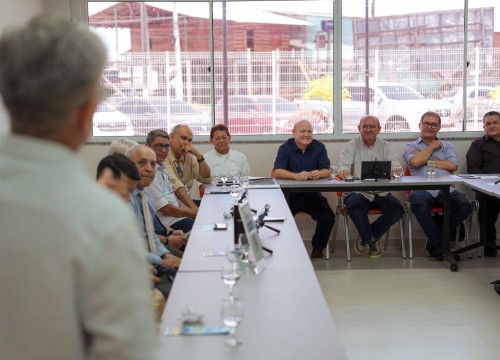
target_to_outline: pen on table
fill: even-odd
[[[499,183],[500,183],[500,180],[498,180],[494,182],[495,185]]]

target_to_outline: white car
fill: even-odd
[[[93,117],[93,137],[106,136],[134,136],[134,131],[130,119],[128,116],[117,110],[109,104],[101,100],[97,107]]]
[[[470,85],[472,86],[467,86],[466,90],[467,94],[467,99],[470,100],[479,99],[483,99],[488,98],[488,93],[495,88],[491,86],[478,86]],[[455,87],[451,89],[440,99],[450,102],[455,105],[462,105],[463,101],[464,90],[462,86],[458,87]]]
[[[369,113],[378,116],[381,123],[382,131],[387,132],[419,132],[419,124],[422,114],[428,111],[434,111],[440,115],[443,128],[455,126],[450,119],[451,114],[452,104],[441,100],[427,99],[415,90],[403,84],[397,83],[382,82],[376,83],[370,82],[369,87]],[[343,101],[343,128],[345,132],[357,132],[357,126],[361,117],[366,114],[365,87],[365,83],[345,83],[342,85],[350,91],[352,99]]]

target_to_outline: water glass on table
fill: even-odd
[[[225,264],[222,269],[221,272],[221,278],[223,282],[229,289],[228,295],[227,299],[234,299],[234,288],[241,276],[240,272],[237,266],[233,266],[233,264]]]
[[[243,342],[236,337],[236,329],[243,320],[243,304],[241,300],[236,298],[224,298],[221,307],[221,316],[223,325],[230,329],[230,337],[225,341],[225,345],[231,347],[235,347],[241,344]]]
[[[428,160],[427,163],[427,172],[429,176],[433,176],[434,175],[436,171],[435,162],[431,160]]]
[[[403,168],[399,165],[395,165],[392,169],[392,174],[394,177],[394,178],[396,181],[400,180],[403,175]]]
[[[334,179],[335,180],[338,174],[338,166],[336,165],[331,165],[329,169],[330,171],[330,179]]]

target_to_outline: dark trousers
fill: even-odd
[[[290,196],[290,202],[289,206],[293,216],[294,216],[299,212],[304,212],[311,216],[317,223],[316,224],[315,232],[312,238],[312,246],[314,250],[323,250],[327,245],[335,220],[335,215],[330,207],[326,198],[319,193],[292,193]]]
[[[191,218],[185,218],[183,219],[178,221],[171,225],[170,226],[172,229],[177,230],[183,230],[186,234],[190,232],[193,226],[194,222],[195,221]]]
[[[362,244],[366,244],[371,241],[372,237],[377,240],[390,229],[390,227],[402,217],[404,211],[400,201],[390,193],[385,196],[378,196],[377,194],[372,202],[360,193],[350,193],[345,200],[347,211],[358,231],[362,240]],[[383,213],[370,225],[368,214],[369,209],[378,209]]]
[[[487,218],[486,234],[481,234],[481,238],[486,239],[487,244],[488,243],[496,244],[496,224],[498,216],[500,212],[500,198],[493,197],[480,192],[476,192],[476,198],[480,203],[479,213],[479,217],[481,220],[481,215],[484,210],[485,205],[486,206]]]
[[[442,233],[440,227],[431,214],[430,209],[433,207],[443,207],[443,198],[441,190],[435,199],[428,191],[422,190],[412,191],[409,199],[412,211],[422,228],[429,241],[432,246],[440,246],[442,243]],[[471,205],[463,193],[455,190],[450,193],[450,235],[467,217],[471,211]]]

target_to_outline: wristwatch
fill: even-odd
[[[200,163],[204,161],[205,160],[203,156],[202,154],[201,158],[198,159],[197,157],[197,162]]]

